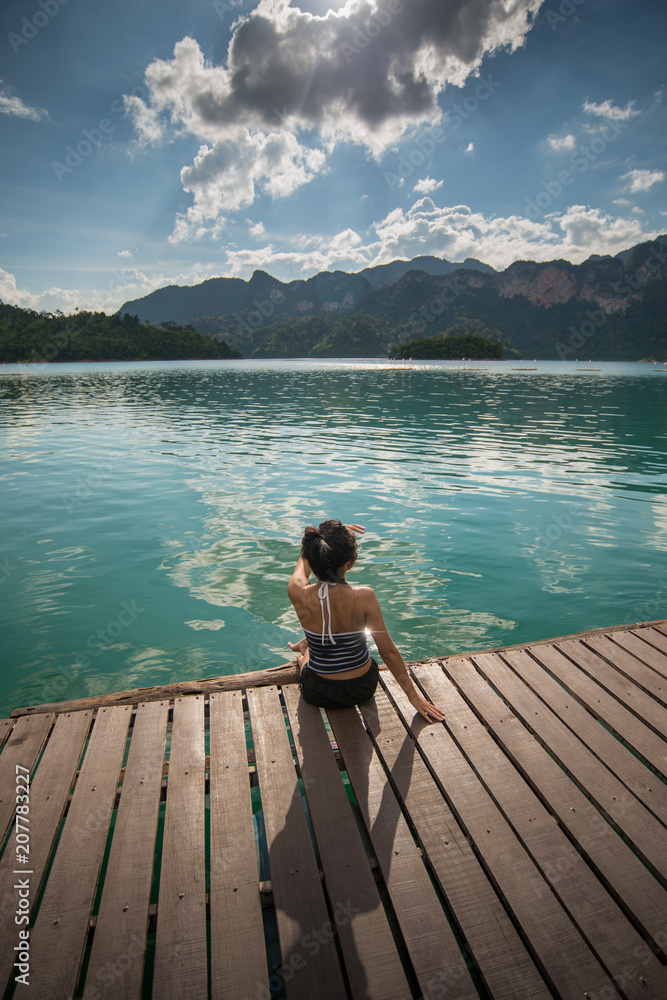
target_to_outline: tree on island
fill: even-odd
[[[391,350],[389,355],[392,359],[407,357],[419,360],[449,360],[465,358],[474,359],[502,359],[507,356],[512,357],[520,357],[519,353],[510,346],[501,342],[501,333],[485,326],[479,321],[461,317],[443,332],[431,337],[412,338],[401,341]]]
[[[168,320],[161,328],[141,321],[129,313],[108,315],[104,313],[80,311],[68,316],[61,313],[41,313],[0,303],[0,359],[9,362],[34,362],[94,360],[107,361],[146,360],[222,359],[241,357],[240,353],[232,349],[223,341],[213,339],[197,332],[191,327],[179,327]]]

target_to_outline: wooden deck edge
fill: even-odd
[[[295,659],[289,663],[259,671],[228,675],[200,680],[176,682],[172,684],[113,692],[60,702],[17,708],[11,712],[11,718],[46,713],[62,714],[75,711],[92,710],[102,707],[136,705],[143,702],[170,700],[184,696],[200,694],[205,695],[254,687],[297,683],[299,678]],[[456,659],[464,659],[479,655],[527,648],[590,636],[640,628],[667,625],[667,619],[629,624],[595,628],[562,636],[515,644],[457,653],[452,653],[417,661],[406,661],[409,668],[421,666],[430,663]]]

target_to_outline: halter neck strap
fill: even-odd
[[[328,627],[328,638],[333,645],[336,645],[335,641],[332,634],[331,623],[331,614],[329,590],[329,586],[335,586],[335,583],[331,583],[325,581],[320,583],[317,595],[322,605],[322,627],[321,640],[324,644],[325,633],[326,629],[324,609],[326,604],[329,622]]]

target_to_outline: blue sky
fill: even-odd
[[[358,0],[159,0],[6,0],[0,11],[0,185],[0,299],[39,310],[90,308],[108,311],[166,284],[192,284],[213,276],[249,276],[259,267],[285,281],[339,268],[351,271],[397,259],[432,253],[455,261],[474,256],[500,269],[518,259],[583,261],[592,253],[614,253],[666,231],[667,5],[661,0]]]

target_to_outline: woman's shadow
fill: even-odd
[[[319,708],[307,704],[293,687],[286,698],[307,807],[305,817],[314,840],[329,906],[328,920],[317,922],[307,904],[291,892],[273,893],[279,925],[284,927],[281,943],[282,975],[288,1000],[341,999],[347,992],[336,972],[341,951],[349,995],[355,1000],[407,1000],[412,994],[399,952],[406,954],[397,925],[391,928],[368,854],[374,855],[383,883],[390,884],[393,861],[409,835],[392,784],[404,800],[410,785],[416,748],[383,691],[361,706],[365,727],[355,707],[326,712],[358,806],[349,801]],[[304,802],[298,784],[281,830],[269,850],[270,878],[294,864],[296,844],[304,844]],[[392,761],[386,773],[373,745],[373,740]]]

